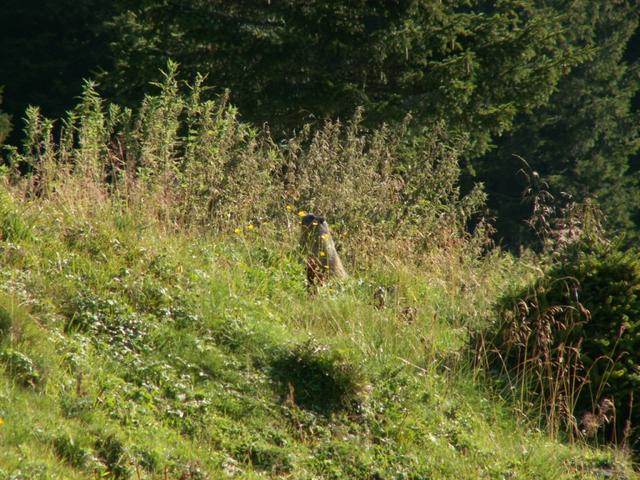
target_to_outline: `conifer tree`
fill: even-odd
[[[498,215],[500,232],[509,243],[526,242],[528,235],[523,221],[530,213],[530,205],[521,201],[520,195],[524,184],[513,180],[523,163],[516,155],[525,159],[531,169],[538,172],[558,200],[565,191],[575,202],[593,198],[605,214],[608,226],[614,231],[623,231],[630,235],[637,235],[640,192],[637,168],[631,164],[640,152],[640,112],[634,102],[640,97],[640,55],[632,49],[631,40],[638,31],[638,10],[636,1],[583,0],[570,2],[573,6],[565,22],[565,27],[573,44],[584,44],[591,53],[590,59],[572,69],[568,75],[560,79],[556,90],[547,104],[517,117],[514,130],[498,141],[498,148],[484,157],[480,165],[481,177],[486,182],[492,204]],[[558,8],[565,8],[566,1],[555,1]]]
[[[4,108],[16,120],[22,118],[27,105],[37,105],[46,116],[55,118],[60,116],[75,104],[82,90],[83,78],[91,78],[102,68],[110,68],[108,38],[102,26],[114,13],[112,2],[97,0],[23,0],[2,2],[0,15],[0,85],[4,85],[6,98]]]
[[[370,122],[401,120],[409,111],[420,124],[445,119],[453,131],[469,133],[473,152],[484,152],[495,135],[508,130],[516,112],[544,104],[566,67],[574,63],[581,50],[564,41],[560,12],[529,0],[485,1],[458,0],[443,2],[428,0],[329,2],[302,2],[294,0],[239,2],[192,0],[145,1],[119,0],[120,15],[110,24],[114,28],[116,68],[107,78],[119,98],[136,98],[169,57],[179,62],[186,79],[199,72],[208,74],[209,83],[221,89],[228,88],[244,117],[257,123],[268,121],[275,129],[298,126],[310,117],[349,117],[357,106],[364,106]]]

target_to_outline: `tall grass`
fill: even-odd
[[[612,443],[619,446],[637,448],[637,437],[632,426],[640,417],[633,411],[634,393],[638,384],[638,337],[636,333],[640,306],[637,293],[640,289],[640,259],[636,250],[623,248],[620,242],[607,239],[601,227],[601,214],[590,202],[580,205],[569,203],[559,212],[544,191],[535,202],[533,222],[537,226],[544,259],[550,260],[536,280],[526,286],[513,288],[502,295],[496,310],[497,318],[490,327],[475,337],[475,361],[482,367],[478,372],[498,372],[502,380],[503,391],[521,413],[538,421],[550,434],[570,439]]]
[[[62,204],[67,211],[90,213],[107,204],[161,224],[168,228],[205,229],[228,234],[251,225],[268,224],[276,237],[289,236],[296,230],[293,212],[309,210],[329,218],[348,259],[360,262],[392,253],[417,256],[435,246],[456,242],[476,248],[486,239],[484,225],[477,229],[476,242],[459,242],[467,237],[464,225],[482,209],[485,197],[479,185],[466,196],[459,193],[459,156],[464,147],[464,138],[450,138],[441,124],[433,126],[417,138],[405,128],[381,127],[370,132],[362,126],[360,112],[347,122],[327,121],[318,129],[306,127],[288,139],[276,143],[266,127],[259,130],[243,122],[225,95],[215,101],[202,100],[203,78],[198,76],[191,85],[178,81],[176,64],[169,63],[156,95],[147,95],[136,112],[103,101],[90,81],[86,83],[79,103],[60,123],[43,118],[37,108],[30,108],[25,115],[25,138],[22,148],[10,150],[7,157],[14,170],[9,182],[26,197],[41,197]]]

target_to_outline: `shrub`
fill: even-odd
[[[493,366],[500,366],[509,373],[512,388],[516,388],[522,402],[535,404],[546,413],[547,420],[553,429],[564,425],[570,434],[595,435],[599,428],[610,422],[608,432],[598,434],[623,443],[628,439],[631,427],[640,424],[640,410],[633,407],[633,393],[640,390],[640,257],[637,252],[625,251],[602,242],[582,240],[569,247],[558,262],[535,284],[504,299],[500,307],[501,320],[491,341],[481,345]]]
[[[351,410],[359,406],[364,383],[364,376],[360,369],[337,351],[318,343],[311,339],[295,346],[291,349],[281,353],[272,364],[272,375],[279,383],[282,388],[282,392],[289,402],[298,406],[323,413],[328,413],[340,410]]]

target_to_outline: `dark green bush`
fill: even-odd
[[[534,392],[527,402],[542,408],[550,422],[558,426],[562,425],[572,434],[607,436],[608,440],[626,441],[632,429],[640,424],[640,409],[633,407],[633,392],[640,392],[640,256],[637,251],[625,251],[602,242],[583,240],[565,250],[560,260],[539,280],[528,288],[504,299],[500,308],[501,321],[490,341],[482,346],[490,365],[499,366],[507,372],[511,387],[525,385]]]
[[[283,395],[291,402],[298,406],[323,413],[341,410],[351,410],[359,405],[364,379],[362,371],[337,351],[312,340],[308,340],[280,354],[272,364],[272,375],[279,383],[282,388]]]

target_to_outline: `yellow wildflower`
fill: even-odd
[[[307,213],[302,210],[301,209],[298,213],[299,218],[300,217],[302,217]]]
[[[321,257],[322,257],[326,255],[324,251],[320,251],[319,254]]]
[[[236,234],[240,234],[242,231],[243,230],[239,227],[236,227],[234,230],[234,231]]]
[[[247,227],[248,230],[253,230],[254,228],[253,224],[249,224]]]
[[[325,233],[321,235],[322,239],[326,240],[327,238],[328,240],[329,234],[327,233]]]
[[[294,207],[290,204],[287,204],[286,207],[287,210],[292,211]]]

